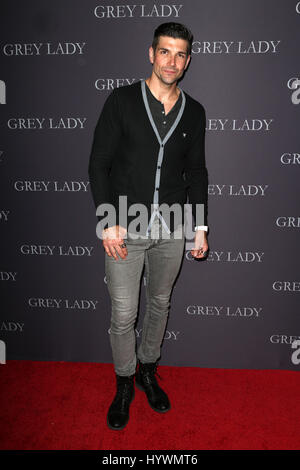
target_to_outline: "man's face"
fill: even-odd
[[[149,50],[149,55],[150,61],[153,65],[153,71],[158,78],[164,83],[170,85],[177,81],[183,74],[185,69],[186,69],[190,60],[190,56],[187,52],[188,46],[188,42],[184,39],[168,37],[169,36],[160,36],[158,44],[154,53],[152,45]]]

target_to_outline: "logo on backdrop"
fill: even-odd
[[[277,280],[279,281],[274,281],[273,286],[272,284],[272,289],[277,292],[300,292],[300,281],[281,281]]]
[[[166,330],[165,333],[164,339],[169,340],[178,340],[178,337],[180,333],[179,331],[172,331]],[[138,338],[142,337],[142,329],[135,329],[136,337]],[[108,329],[108,334],[111,334],[111,328]]]
[[[23,332],[24,324],[24,323],[15,322],[9,321],[11,322],[5,322],[3,321],[0,328],[0,331],[11,332]]]
[[[63,42],[55,43],[48,42],[44,43],[25,43],[5,44],[2,49],[4,56],[29,56],[52,55],[76,55],[74,54],[82,55],[86,43],[72,42]]]
[[[81,192],[79,191],[87,192],[88,190],[89,181],[46,181],[32,180],[34,181],[26,180],[18,180],[14,182],[14,190],[21,192],[57,192]]]
[[[28,298],[28,306],[35,308],[41,308],[68,309],[85,310],[83,311],[90,310],[95,310],[99,300],[83,299],[79,299],[73,300],[67,299],[45,298]]]
[[[97,5],[94,10],[94,14],[98,19],[111,18],[115,19],[122,18],[129,18],[136,17],[143,18],[147,17],[154,18],[167,18],[172,17],[179,18],[179,13],[183,6],[182,4],[164,4],[158,5],[154,4],[148,5],[143,4],[123,5]]]
[[[300,154],[298,153],[285,153],[281,155],[280,159],[281,163],[286,165],[293,164],[300,164]]]
[[[290,345],[292,349],[296,350],[291,352],[291,362],[295,365],[299,365],[300,363],[300,336],[277,334],[275,334],[270,337],[270,342],[274,344],[281,344]]]
[[[209,118],[207,121],[207,125],[206,130],[211,131],[241,131],[239,132],[248,131],[254,132],[263,131],[271,131],[270,126],[274,119],[229,119],[216,119]]]
[[[300,14],[300,3],[299,1],[296,5],[296,13]]]
[[[0,222],[4,222],[2,221],[7,222],[8,220],[8,215],[10,212],[11,211],[0,210]]]
[[[117,79],[109,78],[98,78],[95,82],[95,88],[100,91],[111,91],[115,88],[118,88],[123,86],[130,85],[135,82],[137,82],[143,80],[143,78],[136,79],[134,78],[115,78]]]
[[[218,317],[228,317],[251,318],[256,318],[260,316],[263,307],[243,307],[221,306],[208,306],[192,305],[188,305],[186,311],[188,315],[195,315],[205,317],[209,316]]]
[[[289,335],[291,336],[285,335],[275,334],[270,337],[270,342],[274,344],[287,344],[291,345],[295,340],[300,340],[300,336],[295,336]]]
[[[249,42],[239,41],[204,41],[202,42],[197,40],[193,42],[192,53],[197,54],[260,54],[277,53],[278,46],[281,41],[279,40],[272,40],[268,41],[264,40],[248,41]]]
[[[208,194],[214,196],[244,196],[248,197],[249,196],[253,197],[258,196],[265,196],[266,190],[268,187],[268,185],[256,185],[250,184],[246,185],[246,184],[239,185],[231,184],[229,185],[225,184],[221,185],[215,184],[208,184]]]
[[[283,216],[276,218],[276,226],[284,228],[300,228],[300,217]]]
[[[224,262],[247,263],[261,263],[263,260],[264,252],[253,252],[247,251],[243,252],[239,251],[215,251],[211,250],[206,258],[207,261],[218,262]],[[189,250],[185,255],[186,259],[190,261],[194,259]]]
[[[7,125],[9,129],[14,130],[30,130],[53,129],[65,129],[63,130],[83,129],[85,126],[85,122],[88,118],[72,117],[66,117],[64,118],[11,118],[7,121]]]
[[[300,102],[300,82],[299,78],[290,78],[287,83],[288,90],[289,89],[294,91],[291,94],[291,100],[293,104],[298,105]]]
[[[0,80],[0,104],[6,104],[6,85],[4,81],[2,80]]]
[[[29,245],[25,244],[20,246],[20,250],[21,254],[25,255],[44,256],[76,256],[80,257],[85,256],[92,256],[92,252],[95,247],[81,246],[61,246],[63,245],[58,246],[52,245],[54,246],[46,245]]]
[[[0,271],[0,281],[16,281],[16,278],[17,272],[14,272]]]

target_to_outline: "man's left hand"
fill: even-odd
[[[206,231],[204,230],[196,230],[195,235],[194,245],[194,249],[191,250],[191,253],[194,258],[203,258],[207,255],[208,251],[208,244],[206,236]]]

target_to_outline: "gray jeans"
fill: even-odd
[[[111,318],[110,337],[115,373],[119,375],[126,376],[134,374],[136,370],[137,358],[143,363],[154,362],[160,358],[160,352],[169,312],[171,291],[182,261],[185,243],[185,239],[182,225],[169,235],[168,239],[162,238],[162,233],[166,233],[159,219],[154,219],[152,235],[147,238],[134,238],[128,232],[126,242],[128,254],[125,259],[109,257],[105,251],[105,271],[108,289],[111,301]],[[146,277],[146,309],[143,322],[141,342],[136,355],[136,338],[134,328],[137,316],[141,277],[144,265]]]

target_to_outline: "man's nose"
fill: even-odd
[[[176,61],[175,60],[175,55],[170,55],[169,58],[169,65],[175,66]]]

